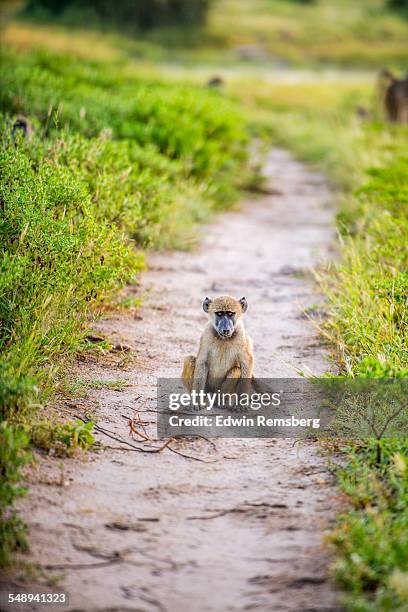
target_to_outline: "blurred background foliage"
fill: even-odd
[[[11,16],[19,16],[19,27],[9,25],[4,35],[8,41],[13,33],[13,42],[27,43],[32,36],[43,37],[47,35],[45,30],[33,32],[31,23],[54,25],[53,40],[47,40],[46,44],[61,48],[63,44],[69,45],[63,26],[76,27],[77,33],[105,32],[105,42],[94,38],[95,52],[105,53],[108,32],[112,46],[131,57],[157,61],[200,62],[217,64],[223,49],[222,63],[235,66],[237,62],[275,67],[296,66],[302,67],[335,65],[345,67],[377,67],[380,63],[404,67],[407,59],[408,15],[407,0],[344,0],[336,3],[331,0],[172,0],[120,0],[112,4],[106,0],[93,0],[85,2],[66,0],[59,2],[52,0],[4,0],[0,5],[3,23]],[[83,38],[75,41],[80,50],[70,48],[71,53],[80,53],[85,43]],[[118,33],[127,34],[126,39]]]
[[[130,53],[148,57],[149,51],[156,60],[161,53],[163,60],[176,50],[190,51],[190,59],[201,59],[207,61],[218,61],[220,49],[224,49],[223,62],[273,62],[278,66],[290,65],[335,64],[345,66],[374,66],[381,62],[403,63],[407,56],[407,0],[346,0],[336,3],[330,0],[119,0],[114,3],[103,0],[80,2],[76,0],[31,0],[24,2],[18,1],[5,3],[17,6],[21,18],[40,22],[98,29],[107,32],[122,31],[132,36],[126,45]],[[177,59],[188,59],[188,55],[178,53]]]
[[[113,2],[106,0],[88,0],[84,2],[77,0],[29,0],[23,10],[24,14],[39,17],[60,17],[66,20],[71,20],[84,23],[87,19],[116,26],[125,30],[148,29],[164,25],[183,25],[188,26],[202,24],[205,20],[209,6],[210,0],[117,0]]]

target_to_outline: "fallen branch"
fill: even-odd
[[[154,447],[149,449],[138,447],[131,443],[119,437],[99,426],[94,425],[95,430],[100,433],[114,440],[131,448],[128,449],[137,452],[148,453],[157,453],[161,452],[166,448],[172,452],[183,457],[194,461],[206,463],[214,463],[218,461],[217,459],[213,460],[206,460],[199,457],[195,456],[188,455],[169,446],[169,445],[175,438],[169,438],[162,446],[158,447]],[[78,415],[75,416],[85,423],[89,421],[84,419]],[[119,450],[126,450],[124,449],[116,449]],[[153,441],[159,441],[157,440],[150,440]]]
[[[54,565],[50,564],[39,566],[45,570],[77,570],[99,568],[104,567],[118,563],[124,561],[119,555],[104,561],[98,562],[79,564],[56,564]]]
[[[133,439],[132,434],[134,434],[140,436],[144,441],[148,441],[151,439],[146,435],[145,435],[138,431],[134,424],[133,423],[133,419],[128,419],[128,424],[130,432],[129,434]]]
[[[135,445],[115,435],[111,432],[97,425],[94,425],[94,429],[98,432],[102,434],[115,441],[130,447],[133,451],[137,452],[148,453],[156,453],[161,451],[166,445],[162,447],[151,449],[150,450],[135,446]],[[87,421],[78,415],[74,415],[78,418],[84,422],[89,422],[89,418]],[[173,439],[169,439],[169,441],[165,444],[167,444]]]
[[[224,510],[212,515],[202,516],[194,516],[186,517],[186,520],[208,520],[217,518],[225,515],[231,513],[238,512],[241,511],[235,508],[236,509],[228,509]]]
[[[231,513],[241,513],[245,512],[249,508],[260,508],[285,509],[288,507],[286,504],[277,503],[273,504],[266,502],[246,502],[241,506],[223,510],[211,515],[203,516],[195,516],[187,517],[187,520],[208,520],[217,518],[225,515]]]
[[[185,458],[188,459],[204,463],[214,463],[218,461],[217,459],[213,460],[206,460],[199,457],[195,456],[188,455],[169,446],[168,450]]]
[[[137,422],[139,423],[142,428],[144,433],[139,432],[136,428],[134,424],[134,422],[136,418],[129,417],[126,415],[120,415],[128,421],[128,425],[130,429],[130,435],[133,433],[139,436],[144,440],[146,441],[150,441],[151,439],[148,435],[145,428],[143,423],[141,420],[139,413],[137,413]]]

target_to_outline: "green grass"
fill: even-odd
[[[326,293],[328,317],[321,331],[331,345],[341,374],[354,377],[406,377],[408,373],[408,189],[408,127],[387,125],[373,102],[373,85],[348,83],[343,79],[337,83],[277,84],[259,83],[244,100],[253,118],[269,130],[273,141],[291,149],[314,167],[325,172],[336,188],[339,210],[337,218],[340,240],[338,261],[319,272],[320,287]],[[399,440],[385,439],[380,442],[381,454],[374,439],[344,449],[344,464],[338,473],[339,488],[344,492],[346,504],[330,539],[337,555],[332,571],[344,591],[346,608],[352,612],[395,611],[408,609],[408,548],[408,434]],[[359,119],[355,111],[357,103],[373,113],[368,120]],[[240,84],[236,84],[236,95],[240,90]]]
[[[127,66],[93,60],[85,61],[43,50],[23,54],[6,47],[3,51],[1,68],[0,235],[2,250],[0,257],[0,416],[6,428],[4,435],[18,443],[21,430],[36,447],[61,454],[92,445],[92,433],[81,424],[60,423],[58,413],[45,420],[39,407],[50,401],[59,387],[63,391],[65,374],[77,351],[84,348],[88,326],[100,305],[116,298],[119,288],[135,282],[144,265],[144,251],[149,248],[190,248],[195,243],[197,226],[217,209],[232,205],[237,195],[237,176],[245,176],[247,135],[244,119],[234,103],[218,93],[188,84],[172,84],[138,75]],[[3,563],[9,561],[11,549],[19,544],[19,522],[10,511],[1,511]],[[22,112],[34,123],[35,133],[28,139],[12,138],[11,127],[17,114]],[[6,480],[19,476],[19,453],[0,456]],[[122,383],[93,381],[94,388],[123,389]],[[17,493],[8,497],[11,505]]]
[[[86,389],[103,390],[122,391],[129,386],[130,383],[126,380],[120,379],[106,380],[95,379],[91,380],[77,380],[69,386],[69,392],[75,394],[75,395]]]
[[[408,165],[407,126],[390,126],[373,112],[374,119],[369,121],[359,119],[355,113],[355,106],[360,101],[369,109],[370,101],[368,87],[351,85],[339,88],[337,101],[327,109],[323,106],[315,109],[309,107],[309,86],[304,87],[297,85],[296,90],[296,102],[291,109],[287,86],[282,87],[287,98],[285,108],[278,98],[276,111],[272,108],[277,97],[270,96],[268,104],[269,115],[264,115],[264,105],[261,100],[262,120],[266,122],[275,141],[294,150],[299,156],[325,172],[339,192],[340,208],[337,218],[341,241],[341,263],[332,266],[322,279],[329,302],[330,316],[325,330],[337,348],[337,359],[342,370],[353,375],[364,374],[402,372],[408,371],[407,332],[407,311],[406,298],[408,294],[407,273],[408,255],[406,247],[408,240],[408,192],[407,187]],[[316,87],[317,96],[324,86]]]
[[[339,484],[348,497],[349,510],[340,516],[332,541],[337,551],[337,559],[334,564],[333,570],[338,581],[346,593],[347,609],[358,612],[392,612],[406,609],[408,594],[406,587],[408,574],[408,550],[406,545],[408,518],[408,438],[400,441],[387,440],[382,442],[383,455],[381,466],[376,465],[374,461],[376,450],[374,441],[363,446],[348,448],[348,462],[338,473]]]

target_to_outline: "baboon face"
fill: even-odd
[[[203,302],[203,310],[208,313],[212,322],[214,328],[220,338],[225,339],[231,338],[235,332],[237,323],[242,314],[246,312],[248,306],[245,296],[239,300],[229,296],[221,296],[213,300],[210,298],[206,297]]]

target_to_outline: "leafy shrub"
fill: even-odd
[[[87,450],[92,446],[95,440],[94,436],[92,432],[94,425],[93,421],[85,423],[80,420],[74,422],[56,423],[48,421],[41,421],[32,427],[31,437],[36,447],[49,451],[52,450],[55,455],[62,456],[72,455],[78,449]]]
[[[231,102],[205,89],[183,85],[169,85],[132,76],[117,66],[78,61],[68,57],[42,52],[21,56],[6,50],[0,71],[0,101],[3,117],[0,133],[0,244],[0,418],[24,424],[34,445],[63,455],[93,445],[92,424],[44,422],[36,408],[54,391],[67,360],[72,359],[81,342],[94,305],[108,298],[127,283],[133,282],[144,266],[143,249],[147,247],[189,247],[194,239],[196,225],[217,207],[229,205],[236,195],[234,178],[244,166],[247,137],[241,116]],[[22,490],[12,484],[20,478],[20,450],[26,442],[18,430],[6,429],[3,453],[4,479],[1,491],[5,509]],[[24,544],[22,524],[11,511],[0,527],[5,552],[0,562],[7,563],[11,549]],[[26,140],[11,138],[11,128],[17,112],[28,114],[36,126],[35,135]]]
[[[55,135],[60,128],[92,137],[99,136],[102,130],[111,130],[114,138],[135,142],[143,147],[160,154],[171,160],[179,160],[179,170],[185,176],[204,183],[210,197],[214,197],[223,205],[234,197],[232,186],[238,169],[245,160],[245,147],[247,140],[244,120],[234,105],[217,93],[193,86],[165,84],[135,77],[130,80],[128,73],[115,66],[79,61],[71,57],[57,55],[42,51],[21,57],[8,51],[3,56],[0,77],[3,86],[0,92],[0,104],[5,112],[12,114],[22,112],[38,119],[45,133]]]
[[[233,177],[244,164],[247,138],[241,117],[232,103],[216,94],[193,86],[170,85],[130,76],[113,67],[43,52],[20,56],[7,50],[2,64],[0,101],[6,117],[3,127],[3,148],[0,154],[2,212],[0,216],[0,234],[5,248],[1,257],[0,343],[13,386],[13,372],[21,387],[24,377],[40,376],[42,391],[55,377],[60,357],[72,355],[81,337],[84,320],[92,303],[103,299],[118,287],[131,280],[143,265],[143,258],[131,246],[189,246],[194,238],[194,228],[216,206],[225,206],[235,198]],[[9,131],[13,113],[24,111],[37,123],[37,137],[12,147]],[[4,409],[9,416],[17,413],[15,405]]]
[[[92,433],[94,425],[92,422],[85,423],[79,420],[61,425],[57,433],[57,435],[61,442],[70,448],[77,449],[75,448],[88,449],[94,442],[94,437]]]
[[[79,135],[64,134],[64,146],[54,147],[48,152],[54,163],[66,165],[73,169],[92,195],[96,219],[113,222],[141,247],[175,247],[186,248],[193,240],[197,222],[206,219],[214,204],[215,190],[206,184],[197,185],[191,178],[187,178],[182,164],[157,152],[153,145],[142,146],[130,140],[114,140],[105,132],[99,137],[86,139]],[[233,188],[227,199],[232,198]]]
[[[120,231],[106,220],[96,220],[95,207],[88,189],[75,170],[57,161],[55,157],[47,157],[41,144],[35,142],[30,147],[6,145],[9,135],[6,130],[0,154],[0,195],[2,206],[0,221],[0,237],[3,247],[0,259],[0,317],[1,321],[0,340],[4,376],[14,370],[15,380],[8,383],[2,392],[4,404],[2,410],[6,417],[16,416],[21,402],[18,398],[19,393],[31,392],[29,378],[36,374],[45,383],[48,377],[54,377],[58,358],[73,351],[81,336],[81,327],[90,304],[105,297],[116,288],[131,280],[141,268],[141,258],[124,239]]]
[[[4,359],[0,361],[0,420],[6,418],[12,419],[17,419],[31,409],[35,404],[38,393],[38,389],[35,378],[17,372],[13,369],[13,365]]]
[[[26,451],[29,439],[26,433],[20,428],[11,425],[4,420],[0,425],[0,567],[8,565],[11,553],[17,548],[24,550],[27,548],[25,525],[16,515],[12,508],[16,499],[25,493],[25,488],[20,484],[21,474],[21,468],[29,461],[30,457]]]

